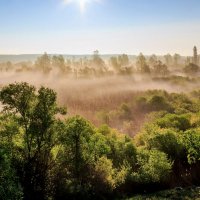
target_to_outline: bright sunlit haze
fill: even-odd
[[[156,0],[152,1],[146,0],[59,0],[29,0],[2,0],[0,3],[0,22],[1,26],[0,39],[1,48],[0,49],[0,54],[28,54],[48,52],[49,53],[72,54],[90,54],[97,48],[101,54],[125,53],[130,54],[137,54],[140,52],[149,55],[153,53],[161,55],[168,53],[172,54],[176,52],[182,55],[191,55],[191,47],[194,45],[200,46],[199,36],[200,34],[200,14],[199,10],[200,4],[199,0],[172,0],[164,1]]]
[[[200,0],[0,0],[0,200],[163,200],[200,200],[200,11]]]

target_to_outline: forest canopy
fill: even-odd
[[[200,138],[199,131],[200,123],[198,90],[188,95],[152,90],[145,93],[131,105],[123,104],[119,109],[119,122],[124,120],[128,123],[135,108],[141,108],[148,118],[148,123],[144,124],[139,133],[133,138],[111,127],[107,124],[103,124],[98,127],[86,119],[80,116],[68,116],[65,108],[58,106],[56,92],[43,86],[38,88],[25,82],[6,85],[2,88],[0,94],[0,99],[3,109],[1,113],[0,133],[0,150],[1,174],[0,191],[1,199],[50,199],[89,198],[87,199],[117,197],[145,191],[151,191],[178,186],[188,186],[192,184],[199,184]]]

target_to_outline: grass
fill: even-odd
[[[134,196],[130,198],[126,198],[123,200],[200,200],[200,187],[189,187],[189,188],[182,189],[184,188],[178,188],[170,190],[161,191],[156,193],[144,195],[140,195]]]

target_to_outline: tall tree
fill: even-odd
[[[15,116],[16,120],[21,131],[22,136],[22,145],[18,148],[20,148],[21,157],[23,161],[22,174],[21,176],[24,189],[24,198],[29,200],[34,199],[42,200],[48,198],[49,193],[48,193],[51,189],[49,183],[51,182],[49,178],[49,170],[51,169],[52,155],[52,150],[57,143],[58,126],[59,122],[54,115],[59,114],[65,114],[64,110],[56,106],[56,93],[52,90],[47,88],[41,87],[36,93],[36,88],[26,83],[15,83],[4,87],[0,93],[0,99],[4,107],[5,111]]]
[[[89,122],[78,116],[68,119],[68,120],[66,124],[66,130],[64,135],[63,138],[61,138],[64,144],[65,150],[67,156],[65,160],[67,160],[67,164],[69,173],[70,173],[70,177],[73,183],[73,192],[77,193],[81,191],[78,190],[84,189],[79,187],[82,186],[83,188],[83,184],[84,178],[87,173],[87,166],[92,163],[89,162],[93,161],[95,160],[91,160],[92,154],[93,149],[91,149],[89,144],[90,144],[92,136],[95,132],[94,132],[93,128]]]
[[[179,54],[175,53],[173,57],[174,59],[174,66],[176,67],[179,63],[181,56]]]
[[[152,67],[157,64],[157,60],[158,60],[156,55],[152,55],[149,59],[149,63],[150,67]]]
[[[198,47],[194,46],[193,51],[193,63],[196,65],[198,65],[198,59],[197,48]]]
[[[168,54],[164,56],[165,60],[165,64],[168,66],[170,66],[172,64],[173,60],[172,56],[169,54]]]
[[[64,73],[66,69],[65,60],[63,56],[62,55],[56,56],[56,55],[52,57],[52,66],[58,69],[59,69],[62,74]]]
[[[48,53],[44,53],[42,56],[38,57],[35,63],[36,69],[40,70],[41,71],[46,74],[48,74],[51,70],[51,58],[46,54]]]
[[[154,64],[152,68],[152,72],[156,74],[157,75],[162,75],[163,76],[168,75],[169,72],[168,69],[167,65],[163,64],[160,60],[158,61]]]
[[[118,61],[121,66],[125,66],[129,65],[129,60],[128,55],[124,54],[123,54],[119,56],[118,57]]]
[[[139,72],[142,73],[147,74],[145,73],[150,73],[150,69],[146,62],[146,60],[145,56],[141,53],[140,54],[137,58],[137,64],[136,62]]]

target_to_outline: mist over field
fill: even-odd
[[[0,2],[0,161],[0,200],[141,200],[200,200],[200,56],[199,52],[200,44],[200,0],[194,0],[92,0],[6,0]]]
[[[141,53],[137,56],[131,56],[126,54],[114,55],[104,58],[97,50],[91,55],[87,57],[65,57],[61,55],[49,55],[45,53],[36,57],[34,61],[21,60],[17,62],[5,61],[0,63],[0,99],[1,103],[0,126],[1,149],[7,150],[0,155],[5,156],[7,151],[13,154],[8,154],[10,161],[4,161],[3,175],[3,184],[7,184],[6,178],[9,174],[13,174],[20,179],[9,178],[9,184],[13,185],[14,189],[4,189],[4,196],[0,195],[0,199],[12,195],[16,199],[46,199],[50,196],[57,200],[64,199],[79,199],[87,197],[86,199],[101,198],[123,198],[120,192],[127,197],[138,192],[142,194],[144,190],[148,192],[157,192],[162,189],[181,188],[183,197],[198,197],[198,188],[190,189],[193,184],[198,185],[200,180],[199,167],[199,158],[200,96],[200,76],[199,57],[196,45],[193,49],[193,56],[184,57],[178,54],[158,56],[154,55],[145,56]],[[170,190],[165,194],[172,199],[174,198]],[[7,165],[11,166],[12,161],[16,168],[8,168]],[[22,173],[21,165],[14,162],[23,162]],[[31,178],[35,182],[30,182]],[[61,179],[65,183],[60,183]]]
[[[125,54],[112,56],[106,58],[101,56],[97,50],[94,54],[87,57],[66,58],[61,55],[47,55],[49,54],[40,55],[32,62],[28,61],[12,62],[2,62],[1,65],[0,83],[1,87],[5,86],[14,82],[26,82],[38,88],[44,86],[52,89],[57,92],[58,104],[67,108],[68,116],[72,116],[81,115],[97,126],[106,123],[103,119],[108,115],[110,119],[108,124],[112,127],[132,136],[137,134],[137,133],[146,121],[146,113],[137,109],[136,102],[141,96],[150,91],[158,90],[170,93],[182,93],[189,94],[200,87],[199,76],[199,69],[198,65],[192,63],[195,57],[183,57],[178,54],[172,56],[169,54],[162,56],[145,56],[141,54],[135,57],[132,57]],[[125,118],[119,123],[120,107],[126,104],[132,113],[128,119]],[[136,120],[135,114],[138,116]],[[112,116],[115,111],[116,113]],[[197,57],[197,62],[199,62]]]

